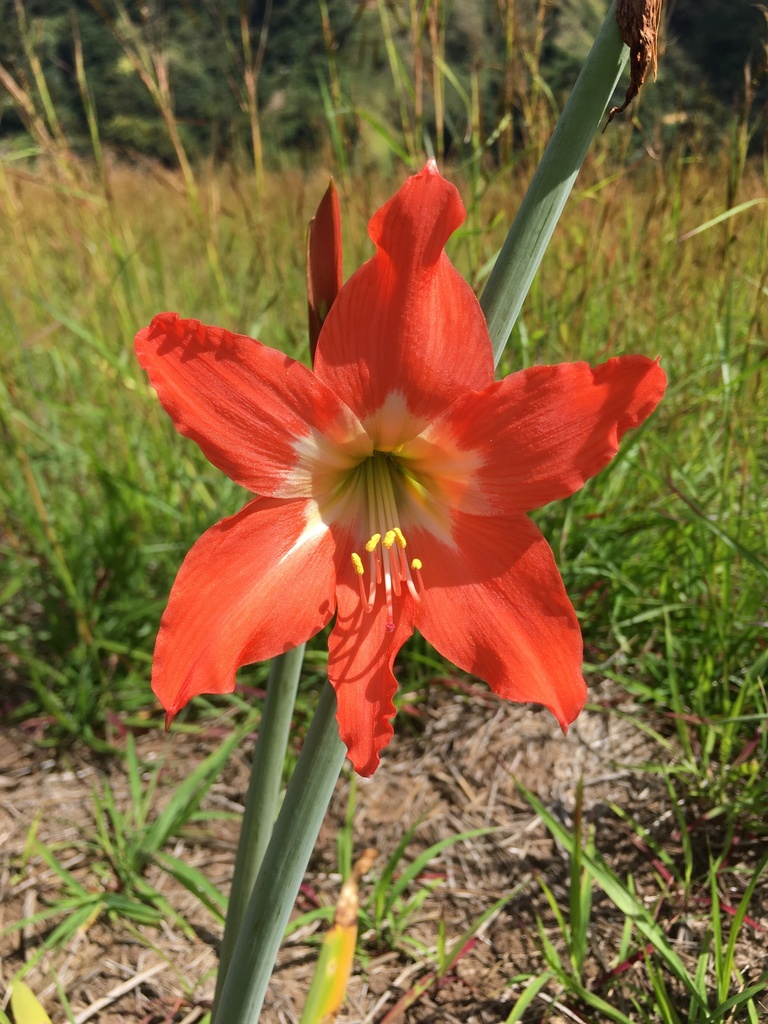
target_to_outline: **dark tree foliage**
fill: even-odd
[[[765,73],[766,17],[756,0],[673,0],[669,7],[668,18],[668,38],[673,46],[685,53],[698,72],[699,81],[687,83],[694,88],[700,84],[709,91],[723,104],[729,107],[737,106],[743,99],[745,66],[750,65],[758,88]]]
[[[239,114],[237,102],[227,82],[229,72],[227,51],[213,13],[204,6],[175,0],[158,3],[127,1],[123,7],[129,21],[119,19],[117,6],[109,0],[24,0],[24,23],[18,19],[14,0],[0,0],[0,18],[6,30],[0,41],[0,59],[41,112],[45,106],[27,54],[30,50],[39,58],[56,115],[64,124],[70,137],[87,137],[86,114],[75,72],[75,34],[81,41],[88,87],[98,117],[101,140],[123,149],[170,157],[171,149],[157,104],[136,71],[130,53],[146,63],[148,73],[152,74],[151,53],[166,57],[174,106],[184,140],[193,153],[210,149],[229,133]],[[14,105],[7,101],[0,107],[0,133],[6,134],[18,127],[19,117]]]
[[[0,61],[51,131],[52,127],[34,64],[38,60],[56,117],[68,139],[89,146],[86,112],[75,72],[75,37],[81,41],[88,86],[103,142],[124,153],[142,153],[173,161],[173,149],[157,103],[135,69],[136,59],[153,75],[152,58],[165,61],[179,133],[191,157],[245,152],[250,147],[240,15],[246,18],[255,55],[266,19],[267,33],[258,86],[259,117],[267,155],[291,149],[314,151],[328,138],[328,97],[332,94],[328,46],[347,111],[346,139],[354,138],[354,104],[376,112],[385,124],[398,125],[399,99],[393,88],[377,5],[360,0],[326,0],[332,39],[323,36],[319,0],[0,0]],[[755,79],[754,112],[766,98],[765,85],[757,81],[765,67],[766,18],[753,0],[667,0],[668,44],[659,82],[652,100],[643,100],[645,111],[703,110],[713,122],[744,101],[744,65],[751,60]],[[475,72],[484,131],[492,132],[502,109],[505,53],[501,20],[502,0],[446,0],[445,57],[457,80],[469,93],[470,73]],[[601,19],[607,0],[558,0],[548,15],[542,73],[556,97],[570,88],[584,53],[573,43],[577,34],[587,41]],[[23,138],[30,119],[20,102],[0,85],[0,144]],[[467,106],[450,84],[445,90],[447,144],[459,146],[467,128]],[[406,0],[386,0],[404,61],[408,61],[409,20]],[[534,16],[535,0],[516,0],[521,19]],[[425,91],[424,130],[432,132],[429,89]]]
[[[314,150],[325,131],[326,121],[320,83],[328,80],[327,57],[317,0],[273,0],[268,25],[268,34],[261,77],[261,100],[265,130],[276,144]],[[355,5],[351,0],[328,0],[329,18],[341,59],[344,55],[343,47],[353,22]],[[258,38],[265,16],[266,0],[257,0],[250,13],[249,20],[254,38]]]

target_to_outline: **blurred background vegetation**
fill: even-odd
[[[0,0],[0,85],[0,146],[6,150],[45,141],[40,132],[65,135],[75,147],[90,149],[89,101],[94,109],[101,143],[128,157],[149,156],[175,163],[174,144],[167,130],[167,106],[173,107],[181,143],[189,157],[249,158],[253,147],[270,168],[292,161],[304,164],[326,146],[330,110],[347,155],[364,163],[390,156],[408,118],[403,144],[410,150],[422,149],[425,134],[441,152],[460,159],[476,132],[491,140],[490,156],[504,162],[512,146],[527,144],[533,116],[554,119],[604,15],[608,0],[464,0],[457,2],[377,0],[127,0]],[[647,91],[635,123],[655,147],[688,137],[714,140],[735,113],[751,120],[753,147],[765,133],[767,8],[750,0],[668,0],[664,8],[663,53],[657,87]]]

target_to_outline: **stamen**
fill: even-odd
[[[376,586],[382,582],[382,571],[381,560],[378,552],[374,550],[370,556],[370,560],[372,575],[375,580]]]
[[[414,558],[411,562],[410,566],[416,578],[415,586],[410,573],[408,575],[408,588],[413,597],[419,602],[424,595],[424,586],[420,571],[423,565],[420,559]]]
[[[391,591],[388,588],[386,592],[387,615],[386,628],[387,632],[393,632],[395,627],[394,622],[394,613],[392,595]]]
[[[409,573],[408,566],[403,546],[398,544],[397,553],[399,556],[399,563],[401,579],[407,580]]]
[[[366,592],[363,577],[365,572],[361,557],[354,551],[351,555],[351,559],[355,573],[357,576],[361,601],[367,612],[371,610],[372,605]]]
[[[363,557],[353,552],[352,559],[354,572],[358,577],[361,599],[368,612],[375,606],[377,587],[383,584],[387,631],[392,632],[395,627],[395,599],[402,596],[406,588],[415,601],[420,602],[425,592],[420,573],[423,563],[416,557],[409,563],[405,553],[407,542],[404,532],[398,524],[397,476],[402,471],[389,453],[376,452],[361,468],[367,515],[369,538],[365,543]],[[366,585],[363,579],[365,554],[369,559],[370,576]]]
[[[384,579],[388,610],[391,608],[392,600],[392,589],[398,597],[400,593],[399,574],[399,568],[396,561],[393,559],[391,549],[394,543],[395,536],[392,530],[388,530],[385,535],[382,541],[382,546],[385,550],[382,557],[383,563]]]
[[[394,546],[394,531],[389,531],[387,536],[392,535],[392,543],[388,548],[388,553],[392,579],[395,595],[399,597],[401,592],[401,584],[402,574],[399,556],[402,550]]]

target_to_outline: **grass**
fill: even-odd
[[[578,816],[566,827],[530,792],[524,797],[570,858],[567,894],[541,883],[551,912],[537,926],[544,973],[508,979],[516,999],[507,1021],[529,1020],[533,1008],[568,1006],[585,1021],[756,1021],[768,987],[764,975],[742,976],[734,965],[734,946],[767,863],[759,858],[738,882],[737,898],[724,899],[728,851],[739,838],[765,835],[768,782],[767,614],[768,426],[767,338],[768,210],[761,166],[747,163],[737,184],[738,213],[720,220],[735,189],[728,156],[699,158],[688,149],[654,161],[640,152],[619,156],[613,139],[598,145],[571,200],[508,347],[501,370],[566,359],[602,360],[632,350],[661,357],[670,379],[669,393],[652,421],[627,439],[612,466],[575,496],[536,515],[555,551],[584,630],[588,673],[596,684],[605,677],[636,700],[632,715],[669,756],[640,770],[666,785],[677,817],[677,856],[618,804],[613,810],[653,856],[666,899],[693,906],[707,923],[692,970]],[[144,878],[150,863],[194,891],[215,919],[223,912],[223,894],[163,846],[195,820],[201,788],[210,786],[224,759],[215,757],[162,813],[151,806],[156,776],[138,761],[129,736],[162,722],[147,685],[153,639],[170,584],[186,549],[209,524],[239,508],[247,496],[208,465],[193,445],[176,434],[133,360],[132,334],[160,309],[172,309],[249,334],[305,359],[304,232],[324,186],[323,175],[288,172],[261,180],[235,166],[186,170],[185,177],[153,165],[130,167],[104,158],[96,167],[59,153],[0,162],[0,640],[3,715],[61,757],[85,743],[97,755],[125,759],[130,782],[129,811],[117,807],[106,781],[93,795],[95,830],[87,856],[107,895],[86,889],[30,825],[27,858],[38,857],[59,880],[58,898],[41,914],[56,922],[44,945],[66,944],[95,915],[147,924],[176,912]],[[408,990],[409,1006],[455,963],[474,933],[438,934],[433,951],[408,936],[411,920],[439,887],[419,875],[449,840],[404,863],[408,833],[377,875],[364,917],[364,941],[424,960],[423,987]],[[479,159],[451,172],[470,207],[467,224],[450,245],[453,260],[478,289],[519,201],[526,160],[486,174]],[[392,181],[346,171],[341,184],[347,273],[369,254],[364,220],[392,190]],[[622,938],[602,987],[584,978],[599,889],[622,918]],[[400,658],[401,693],[416,711],[430,679],[446,670],[418,638]],[[297,709],[298,731],[304,728],[325,663],[321,637],[310,646]],[[225,708],[243,708],[237,698],[199,701],[181,729],[204,731]],[[716,822],[717,838],[703,861],[696,848],[696,822]],[[615,988],[631,957],[644,966],[645,986]],[[267,668],[258,665],[240,673],[246,696],[263,685]],[[594,697],[605,716],[627,714],[602,703],[598,685]]]

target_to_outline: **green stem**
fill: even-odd
[[[256,1024],[266,990],[285,929],[346,753],[345,748],[339,737],[336,719],[336,697],[331,685],[326,681],[311,725],[292,777],[239,931],[219,1000],[212,1017],[212,1024]]]
[[[487,321],[497,364],[500,358],[563,208],[627,60],[629,51],[622,42],[615,18],[616,4],[613,0],[529,187],[483,292],[481,302]]]
[[[243,816],[221,950],[214,1002],[214,1012],[219,1000],[245,910],[268,845],[277,813],[283,771],[297,689],[305,648],[304,644],[272,660],[261,722],[253,756],[250,779]]]

